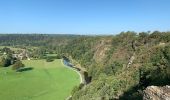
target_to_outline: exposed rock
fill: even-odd
[[[160,87],[156,86],[151,86],[147,87],[144,91],[144,95],[143,100],[170,100],[170,86],[167,85],[167,86]]]
[[[135,54],[134,52],[132,56],[131,56],[127,65],[127,68],[129,68],[129,67],[133,62],[135,58]]]
[[[95,50],[93,58],[96,62],[101,62],[106,58],[106,54],[108,50],[109,52],[111,45],[111,40],[109,39],[107,40],[102,40],[97,44],[96,44],[95,48],[93,48],[94,52]]]

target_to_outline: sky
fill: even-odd
[[[170,31],[170,0],[0,0],[0,33],[33,33],[70,34],[115,34],[119,33],[123,31],[134,31],[138,32],[145,31],[156,31],[154,30],[163,31]]]

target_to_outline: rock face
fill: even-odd
[[[144,95],[143,100],[170,100],[170,86],[165,86],[161,87],[155,86],[151,86],[147,87],[144,91]]]

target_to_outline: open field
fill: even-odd
[[[12,70],[11,71],[11,67],[5,68],[0,68],[0,98],[3,98],[3,100],[63,100],[69,96],[71,92],[72,88],[80,83],[80,79],[78,74],[76,72],[65,67],[64,66],[61,62],[61,60],[56,60],[52,62],[47,62],[44,60],[26,60],[22,62],[29,68],[34,68],[31,70],[29,70],[22,72],[19,73]]]

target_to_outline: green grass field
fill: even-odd
[[[47,62],[44,60],[26,60],[22,62],[27,66],[25,67],[33,67],[33,70],[30,70],[22,72],[16,72],[11,69],[11,67],[5,68],[0,68],[0,100],[63,100],[69,96],[70,96],[71,90],[72,90],[74,86],[78,85],[80,82],[80,78],[78,74],[74,71],[70,69],[65,67],[61,62],[61,60],[56,60],[52,62]]]

